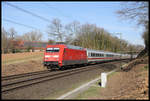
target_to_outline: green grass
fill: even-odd
[[[94,79],[95,78],[91,78],[91,79],[83,81],[84,82],[80,82],[78,83],[73,85],[67,89],[63,90],[61,90],[53,95],[51,96],[49,96],[43,99],[55,99],[60,96],[64,94],[69,92],[70,91],[71,91],[84,84]],[[96,78],[97,78],[97,77],[96,76]],[[73,99],[74,99],[74,98],[73,97]]]
[[[149,69],[149,65],[148,64],[144,66],[141,68],[141,71],[147,71]]]
[[[118,72],[112,72],[111,74],[107,75],[107,79],[111,77],[112,76]]]
[[[147,69],[146,70],[150,67],[147,65],[143,67],[145,68],[143,69]]]
[[[100,94],[100,90],[103,89],[104,89],[106,88],[102,88],[100,85],[101,81],[101,79],[99,80],[89,88],[85,91],[79,94],[75,97],[72,99],[79,99],[77,100],[84,99],[88,99],[99,98]],[[107,76],[107,81],[108,79],[109,78],[117,73],[118,72],[114,72],[108,75]]]
[[[100,93],[100,88],[102,87],[95,86],[97,87],[93,86],[91,87],[87,90],[80,94],[76,97],[73,99],[90,99],[99,97]]]

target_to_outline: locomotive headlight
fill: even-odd
[[[55,55],[52,57],[58,58],[59,56],[60,55]]]
[[[45,55],[45,57],[52,57],[49,55]]]

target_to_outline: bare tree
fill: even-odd
[[[144,40],[145,45],[146,47],[145,46],[146,50],[149,50],[149,27],[148,23],[146,24],[145,25],[145,30],[142,36],[142,37]]]
[[[1,41],[2,39],[1,43],[2,41],[2,47],[1,45],[2,51],[2,53],[7,53],[9,48],[9,42],[10,44],[9,39],[8,33],[3,27],[2,30],[2,34]]]
[[[145,30],[143,33],[142,38],[144,39],[145,45],[145,49],[144,49],[142,54],[143,54],[149,51],[148,48],[149,50],[149,38],[148,40],[149,34],[148,28],[149,22],[149,18],[148,20],[149,16],[148,11],[149,6],[148,2],[129,2],[127,3],[122,3],[127,5],[122,6],[123,8],[121,10],[117,11],[117,13],[120,17],[127,18],[125,19],[136,21],[137,25],[141,25],[144,26]]]
[[[149,8],[148,2],[125,2],[127,3],[123,2],[122,5],[122,9],[117,11],[116,13],[120,16],[118,17],[124,18],[129,20],[133,20],[137,22],[138,26],[140,24],[145,25],[145,22],[149,21],[148,20],[148,6]]]
[[[70,23],[65,26],[66,36],[66,43],[70,44],[74,41],[76,36],[79,32],[80,28],[80,22],[76,21],[74,21]]]
[[[63,31],[63,27],[60,20],[56,18],[54,19],[53,19],[48,27],[48,33],[50,37],[54,37],[50,39],[57,41],[62,41],[60,42],[64,41],[65,35],[65,33]]]
[[[14,28],[10,28],[8,32],[10,41],[9,46],[10,44],[10,48],[13,54],[14,52],[15,54],[15,47],[14,43],[17,33]]]
[[[30,45],[27,47],[32,49],[32,51],[34,51],[34,47],[33,42],[41,41],[42,37],[42,33],[39,31],[35,30],[35,31],[28,32],[23,35],[23,40],[31,43],[32,44],[28,44]]]
[[[35,31],[28,32],[23,35],[23,40],[26,41],[32,42],[37,41],[41,41],[42,37],[42,33],[39,31],[35,30]]]
[[[14,40],[17,34],[17,33],[14,28],[10,28],[9,31],[9,36],[11,40]]]
[[[22,35],[16,35],[15,40],[18,41],[22,41],[24,39]]]

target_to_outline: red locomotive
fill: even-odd
[[[62,44],[59,44],[55,45],[47,45],[46,50],[45,48],[44,59],[44,65],[47,66],[48,69],[57,68],[61,69],[62,68],[65,66],[68,66],[78,64],[83,64],[87,63],[87,57],[86,50],[83,48],[77,46],[67,45]]]
[[[61,69],[65,67],[72,66],[72,65],[87,64],[100,62],[105,61],[115,60],[120,59],[127,59],[131,57],[131,55],[127,54],[123,54],[110,52],[94,50],[84,48],[76,46],[61,44],[58,44],[54,45],[47,45],[46,50],[45,48],[44,59],[44,66],[47,66],[48,69],[58,68]]]

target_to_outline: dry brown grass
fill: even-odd
[[[12,75],[25,73],[39,71],[47,69],[45,68],[44,68],[42,63],[43,61],[44,52],[25,52],[27,53],[23,53],[9,54],[2,54],[2,76],[5,76]]]
[[[2,55],[2,59],[1,62],[2,60],[2,65],[7,64],[12,64],[18,62],[25,61],[38,58],[42,58],[44,56],[44,52],[28,52],[24,53],[19,53],[11,54],[13,53],[9,54],[2,54],[1,57]]]

